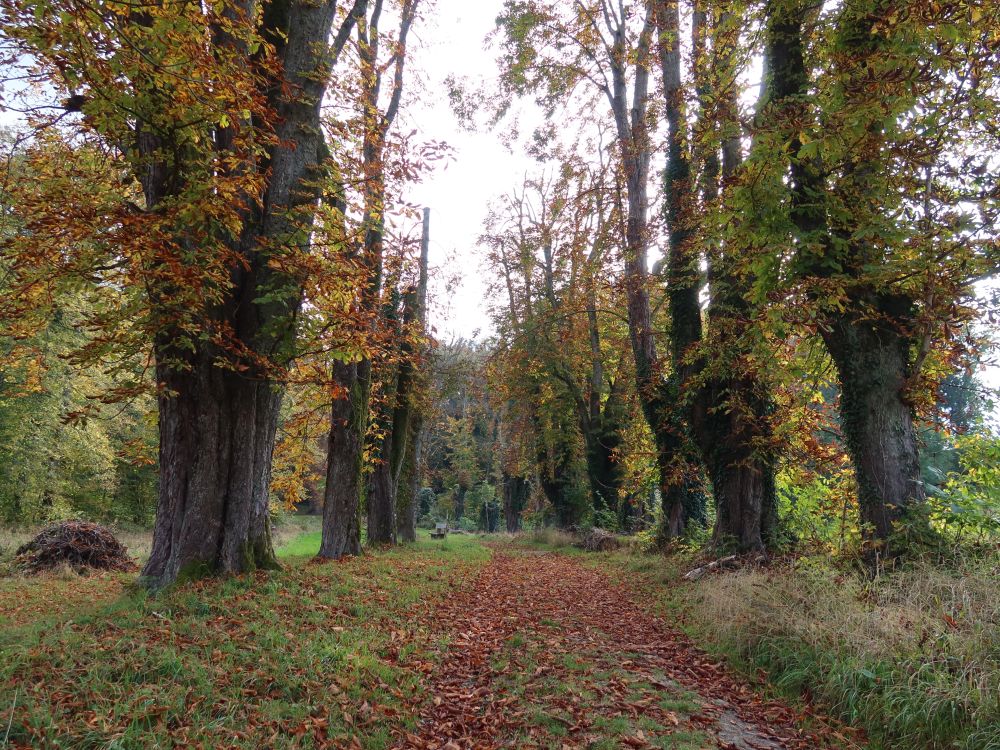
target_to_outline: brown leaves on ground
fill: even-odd
[[[465,750],[472,748],[554,748],[561,750],[665,747],[675,750],[804,750],[831,746],[826,737],[803,730],[802,716],[780,702],[762,701],[756,693],[647,609],[628,586],[570,556],[509,549],[491,556],[472,539],[394,550],[336,564],[305,564],[237,579],[198,582],[153,599],[122,600],[111,610],[40,631],[37,637],[11,649],[9,661],[0,670],[0,718],[10,722],[12,747],[68,747],[117,742],[123,747],[318,748]]]
[[[450,636],[443,660],[431,676],[431,696],[422,710],[420,732],[401,737],[396,747],[459,750],[471,748],[529,747],[574,748],[621,747],[721,748],[725,750],[809,750],[837,745],[830,737],[803,730],[803,716],[779,701],[767,701],[660,619],[646,614],[624,586],[564,555],[497,553],[474,583],[436,607],[433,629]]]
[[[126,588],[128,576],[116,573],[102,573],[85,576],[71,575],[61,575],[57,572],[27,579],[11,578],[0,578],[0,629],[6,630],[23,627],[40,621],[57,620],[77,615],[109,603],[121,595]]]

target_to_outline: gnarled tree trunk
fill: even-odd
[[[909,375],[910,340],[888,321],[856,319],[844,315],[824,333],[824,339],[837,367],[841,387],[840,404],[841,426],[855,469],[861,521],[865,537],[884,543],[889,539],[913,506],[925,499],[919,464],[919,445],[911,406],[904,401],[903,394]]]
[[[159,396],[160,442],[160,499],[157,511],[151,555],[142,573],[156,586],[187,578],[216,573],[236,573],[257,568],[278,567],[272,550],[268,504],[272,452],[281,395],[270,383],[243,379],[204,360],[187,373],[158,366],[159,381],[170,390]]]
[[[273,268],[273,255],[308,248],[322,160],[326,153],[320,122],[320,106],[332,66],[356,17],[358,1],[331,47],[329,40],[337,3],[294,2],[263,8],[260,34],[275,46],[283,80],[261,81],[262,92],[275,116],[275,140],[264,157],[233,152],[233,160],[261,159],[256,168],[269,174],[261,195],[244,195],[241,231],[228,242],[236,260],[230,268],[230,285],[195,314],[203,324],[203,331],[233,343],[224,350],[189,331],[178,333],[166,325],[154,341],[159,397],[161,479],[151,555],[142,575],[153,588],[167,585],[188,574],[235,573],[276,565],[269,528],[268,497],[274,443],[282,390],[271,378],[270,366],[281,366],[289,355],[302,293],[301,283]],[[171,129],[137,120],[135,150],[147,211],[157,211],[185,182],[184,161],[173,148]],[[228,54],[243,55],[251,67],[257,61],[244,44],[219,27],[211,40]],[[153,313],[172,321],[170,286],[153,283],[149,289]],[[217,129],[216,148],[223,152],[233,149],[235,126],[230,123]],[[252,19],[256,9],[250,3],[242,10]],[[239,122],[244,115],[233,112],[231,123]],[[182,242],[191,246],[199,238],[185,238]],[[182,238],[186,227],[175,228]]]

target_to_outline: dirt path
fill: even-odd
[[[746,750],[803,750],[833,746],[826,737],[804,731],[796,713],[781,703],[765,701],[664,622],[643,612],[622,585],[564,555],[498,551],[474,582],[438,607],[435,622],[450,638],[441,666],[434,671],[430,687],[433,697],[422,711],[419,732],[400,738],[397,748],[466,748],[650,748]]]

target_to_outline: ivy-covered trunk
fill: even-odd
[[[874,553],[887,542],[913,507],[925,499],[919,464],[919,446],[912,407],[903,399],[909,373],[910,340],[890,323],[882,320],[859,319],[843,314],[823,336],[837,368],[841,389],[840,404],[841,426],[855,469],[861,521],[864,535],[875,543],[870,552]]]
[[[586,468],[595,512],[618,513],[623,479],[623,472],[617,454],[621,444],[622,417],[620,399],[613,386],[603,405],[599,403],[600,393],[591,394],[591,405],[581,404],[577,407],[581,410],[580,427],[584,440]]]
[[[416,526],[418,511],[418,496],[420,488],[420,468],[423,453],[422,418],[418,412],[410,426],[410,436],[397,489],[396,524],[398,541],[411,543],[416,541]]]
[[[774,543],[777,527],[777,510],[774,461],[767,428],[769,397],[755,377],[750,376],[743,378],[728,378],[713,386],[726,388],[724,394],[718,393],[710,402],[725,406],[705,416],[702,448],[712,485],[716,509],[716,519],[713,531],[713,543],[718,546],[733,544],[740,551],[764,551]]]

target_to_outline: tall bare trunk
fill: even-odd
[[[362,393],[359,372],[359,363],[336,362],[333,368],[334,380],[346,390],[346,396],[334,401],[332,407],[324,504],[320,557],[335,559],[361,554],[360,521],[361,479],[363,468],[363,426],[367,425],[366,404]]]
[[[411,542],[416,541],[416,497],[420,487],[423,417],[419,400],[421,391],[426,387],[420,373],[427,354],[422,340],[426,335],[426,314],[429,267],[430,208],[424,208],[417,286],[413,293],[407,296],[408,314],[404,314],[404,327],[409,335],[420,337],[415,347],[409,339],[404,339],[402,350],[403,359],[397,385],[397,407],[393,422],[394,439],[393,448],[394,475],[397,488],[397,534],[402,541]],[[405,430],[405,441],[395,439],[396,430]],[[404,498],[400,498],[401,479]]]

